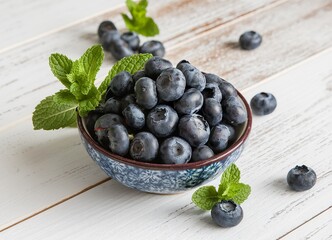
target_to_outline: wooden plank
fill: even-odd
[[[12,122],[31,114],[36,104],[46,96],[52,94],[63,86],[54,79],[48,65],[48,58],[51,53],[56,52],[64,53],[74,59],[78,58],[87,48],[93,44],[98,43],[98,39],[96,35],[96,29],[99,23],[104,19],[112,19],[120,29],[124,29],[124,24],[121,18],[120,13],[125,9],[117,9],[107,13],[40,39],[0,55],[0,125],[3,129],[8,122]],[[275,2],[271,0],[247,1],[243,0],[239,1],[235,7],[231,1],[209,1],[203,4],[205,11],[202,13],[201,9],[203,8],[202,1],[196,0],[185,1],[188,7],[184,7],[175,0],[161,1],[163,2],[151,1],[150,12],[155,14],[156,20],[160,26],[161,34],[158,39],[165,41],[169,38],[173,38],[172,43],[176,40],[178,35],[183,35],[179,41],[192,37],[194,31],[205,29],[205,25],[209,26],[211,22],[224,23],[269,4]],[[107,52],[105,62],[102,67],[98,76],[101,78],[105,76],[110,68],[114,61]],[[188,23],[188,19],[196,19],[192,21]],[[17,69],[23,69],[18,72]],[[223,16],[222,20],[219,16]],[[12,93],[9,95],[5,93]]]
[[[3,237],[22,239],[104,239],[110,236],[114,238],[129,239],[135,234],[135,239],[220,239],[277,239],[331,205],[332,178],[331,145],[332,120],[331,116],[332,106],[331,84],[332,80],[332,49],[327,51],[256,86],[243,92],[248,100],[259,91],[270,91],[277,97],[278,107],[273,114],[262,117],[254,116],[252,133],[246,149],[237,163],[242,172],[242,181],[252,185],[252,193],[249,199],[243,204],[244,218],[238,227],[227,229],[220,229],[213,224],[209,213],[198,210],[191,202],[192,191],[182,194],[165,196],[141,193],[122,186],[113,181],[107,182],[3,232]],[[318,176],[317,184],[312,189],[305,192],[293,192],[287,187],[286,178],[288,170],[298,164],[305,164],[315,169]],[[218,179],[211,184],[217,185]]]
[[[119,9],[77,25],[2,54],[0,58],[0,77],[1,81],[0,92],[0,114],[1,122],[0,129],[1,133],[0,144],[1,158],[7,160],[2,162],[0,170],[0,189],[8,194],[1,197],[0,212],[0,229],[7,227],[72,195],[106,178],[105,174],[92,162],[82,148],[76,130],[67,129],[56,132],[33,131],[31,123],[31,112],[39,100],[61,88],[53,79],[47,65],[48,54],[57,51],[68,53],[71,58],[76,58],[89,46],[98,40],[95,35],[96,27],[102,19],[119,16],[113,20],[121,28],[119,13],[123,10]],[[240,1],[238,5],[239,11],[228,1],[223,2],[226,7],[219,11],[212,11],[215,17],[219,14],[227,16],[225,21],[235,18],[271,2],[266,0],[253,2]],[[175,16],[179,13],[177,8],[171,8],[177,1],[174,0],[151,4],[151,8],[164,19],[160,23],[162,29],[166,29],[169,34],[177,27],[175,23],[169,24],[170,28],[166,28],[167,22],[166,16],[167,12],[161,12],[161,9],[168,9],[169,16]],[[202,7],[200,1],[191,1],[197,6],[197,10],[183,8],[184,12],[191,13],[191,17],[197,15],[201,11],[198,7]],[[208,12],[198,17],[194,24],[202,24],[211,18]],[[105,74],[112,63],[109,59],[103,67],[101,75]],[[206,5],[209,10],[215,5],[217,1],[211,1]],[[82,39],[81,43],[77,45],[77,39]],[[189,25],[184,31],[196,25]],[[52,194],[48,192],[52,189]]]
[[[123,6],[124,0],[102,0],[92,1],[86,0],[78,2],[74,0],[60,0],[56,1],[48,0],[44,1],[40,0],[35,0],[27,2],[23,0],[15,0],[13,1],[1,1],[0,4],[1,11],[0,18],[0,30],[1,34],[0,43],[0,52],[15,48],[21,45],[50,34],[63,28],[85,20],[109,10],[118,7]]]
[[[299,240],[307,240],[311,239],[318,240],[325,240],[332,239],[332,207],[325,211],[309,221],[300,227],[281,238],[279,239],[282,240],[290,240],[294,239]]]

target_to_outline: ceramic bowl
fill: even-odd
[[[89,155],[100,167],[107,175],[124,185],[131,188],[146,192],[164,194],[169,194],[183,192],[208,182],[219,176],[228,166],[239,158],[243,150],[251,130],[252,122],[252,116],[249,105],[243,96],[238,92],[240,98],[248,113],[248,119],[246,123],[242,125],[237,134],[237,139],[224,151],[206,160],[190,163],[176,165],[170,164],[164,164],[140,162],[113,154],[102,147],[90,135],[86,128],[84,119],[78,116],[78,127],[82,142]]]

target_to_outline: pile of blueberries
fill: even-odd
[[[90,112],[86,120],[86,124],[89,132],[103,147],[115,154],[143,162],[150,162],[168,164],[181,164],[205,160],[223,151],[234,142],[240,127],[247,121],[247,112],[233,85],[227,81],[214,74],[202,72],[184,59],[174,68],[171,62],[160,57],[153,57],[146,62],[144,69],[139,71],[132,75],[125,71],[118,73],[111,81],[106,92],[104,99],[96,110]]]
[[[104,50],[110,52],[115,59],[118,60],[131,55],[138,51],[140,53],[150,53],[154,56],[164,57],[165,53],[165,49],[161,41],[154,40],[148,41],[140,46],[140,38],[136,33],[132,32],[126,32],[121,34],[117,29],[113,22],[107,20],[100,23],[98,30],[98,34],[99,38]]]

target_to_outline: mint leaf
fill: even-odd
[[[75,97],[69,90],[65,89],[63,90],[58,91],[60,92],[55,93],[54,97],[53,95],[53,100],[58,104],[63,104],[61,103],[67,104],[71,104],[76,102],[78,105],[78,102]]]
[[[95,86],[93,86],[90,91],[86,98],[79,101],[79,109],[78,107],[79,115],[82,116],[82,117],[87,115],[89,111],[94,110],[98,105],[101,99],[101,95],[98,90]]]
[[[102,64],[104,57],[104,53],[101,45],[94,45],[86,51],[83,55],[78,61],[80,63],[82,70],[87,78],[88,83],[89,82],[94,83],[97,73],[99,70]]]
[[[76,101],[64,103],[60,104],[54,101],[54,96],[49,96],[40,102],[36,107],[32,117],[33,125],[35,130],[41,129],[48,130],[52,130],[62,128],[68,126],[70,126],[74,124],[76,120],[76,111],[77,103]]]
[[[127,28],[131,31],[133,31],[144,36],[154,36],[158,34],[159,34],[159,29],[157,25],[151,17],[147,17],[146,14],[147,10],[146,9],[148,5],[148,1],[146,0],[141,0],[137,3],[132,0],[127,0],[126,3],[128,9],[130,13],[132,18],[131,18],[127,15],[122,13],[122,16]]]
[[[123,58],[114,65],[103,82],[101,84],[98,89],[101,94],[103,95],[112,79],[115,75],[122,71],[126,71],[130,73],[131,74],[133,74],[139,70],[143,69],[145,62],[152,57],[154,57],[150,54],[135,54],[130,56]]]
[[[219,187],[218,191],[219,193],[223,193],[226,189],[229,184],[232,183],[238,183],[240,179],[240,171],[235,164],[232,164],[223,172]]]
[[[192,196],[192,201],[193,201],[195,205],[204,210],[211,210],[215,203],[217,203],[219,199],[218,196],[218,194],[214,186],[204,186],[202,187],[201,187],[194,192]]]
[[[230,183],[224,192],[221,197],[221,200],[233,200],[235,203],[240,204],[246,200],[250,194],[251,193],[251,189],[250,186],[242,183],[236,183],[232,182],[234,183]]]
[[[72,66],[72,60],[71,60],[67,57],[61,54],[55,53],[56,54],[51,54],[51,56],[49,58],[49,65],[55,77],[59,79],[62,84],[68,88],[69,88],[70,84],[69,80],[67,78],[67,74],[69,74],[71,70]]]

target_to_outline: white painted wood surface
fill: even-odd
[[[0,171],[0,182],[5,183],[0,187],[9,194],[2,197],[3,203],[0,207],[2,213],[0,217],[0,229],[4,228],[39,211],[104,179],[105,175],[89,158],[80,145],[80,141],[76,130],[68,129],[55,132],[32,131],[31,114],[36,104],[46,96],[52,94],[61,88],[50,72],[47,59],[50,53],[58,51],[67,54],[73,58],[77,58],[87,47],[97,41],[95,34],[96,27],[101,20],[106,19],[104,15],[78,25],[61,31],[11,51],[1,54],[0,63],[2,70],[0,74],[1,83],[0,92],[0,102],[0,131],[6,144],[0,145],[0,152],[4,152],[2,156],[5,160]],[[230,19],[240,16],[268,2],[263,0],[260,4],[248,4],[244,1],[239,6],[239,11],[234,11],[231,15],[232,5],[228,5],[222,13]],[[176,8],[169,8],[177,1],[169,1],[167,6],[165,1],[162,6],[150,4],[156,7],[156,12],[161,12],[161,9],[170,9],[169,15],[174,17],[178,15]],[[178,31],[184,26],[178,26],[174,23],[167,28],[167,18],[160,20],[160,27],[166,29],[170,35],[174,29]],[[204,25],[204,21],[210,21],[211,16],[207,13],[196,20],[196,24]],[[111,16],[118,16],[120,12],[112,11],[106,18],[115,19],[116,24],[121,26],[120,19]],[[106,74],[112,62],[106,61],[100,75]],[[88,36],[82,43],[77,45],[77,36]],[[193,3],[198,4],[196,9],[202,9],[198,0]],[[51,194],[46,194],[50,189],[57,189]],[[213,0],[208,6],[212,12]],[[14,206],[19,206],[15,212],[11,211]],[[53,151],[46,146],[50,145],[55,147]],[[218,18],[220,13],[215,13],[214,18]],[[17,68],[24,69],[24,71],[16,71]],[[12,185],[4,184],[11,181]],[[62,148],[66,150],[58,152]],[[45,195],[41,199],[39,195]],[[31,204],[25,205],[26,201]],[[189,25],[194,29],[194,25]]]
[[[35,0],[28,5],[21,4],[16,0],[10,2],[0,1],[0,20],[13,16],[19,16],[12,22],[0,21],[0,33],[8,29],[8,34],[0,39],[0,148],[1,155],[0,182],[1,195],[0,200],[0,238],[19,239],[99,239],[113,238],[131,239],[134,233],[137,238],[166,239],[214,239],[224,237],[240,239],[275,239],[282,236],[286,239],[328,239],[331,234],[331,211],[327,209],[332,206],[331,182],[332,108],[332,43],[332,2],[327,0],[309,1],[262,0],[258,1],[216,1],[180,0],[150,1],[149,11],[156,19],[162,31],[157,38],[165,42],[168,51],[167,57],[175,63],[185,57],[203,70],[217,73],[227,78],[243,91],[248,100],[258,91],[272,91],[277,97],[279,105],[275,113],[267,117],[254,118],[254,127],[250,143],[238,163],[243,173],[243,180],[253,187],[252,197],[244,203],[245,217],[240,225],[232,229],[219,229],[212,224],[209,215],[196,209],[190,201],[191,192],[172,196],[163,196],[140,193],[121,186],[112,180],[107,181],[107,177],[89,158],[81,145],[76,129],[67,129],[56,132],[32,131],[31,113],[38,101],[61,87],[53,78],[47,64],[48,55],[53,52],[62,52],[75,59],[89,46],[97,42],[96,29],[101,19],[110,18],[124,31],[124,26],[119,15],[124,10],[122,1],[112,1],[112,6],[106,1],[95,7],[96,2],[82,3],[84,10],[69,16],[64,8],[65,1],[55,2]],[[288,170],[296,164],[304,164],[312,166],[318,174],[318,184],[310,191],[298,194],[288,189],[284,180]],[[236,44],[239,35],[248,28],[261,32],[264,39],[261,47],[254,51],[240,51]],[[38,18],[30,18],[38,12],[51,16],[59,9],[64,9],[60,22],[50,18],[41,25]],[[102,79],[114,61],[107,59],[98,78]],[[19,32],[10,27],[23,21],[23,32],[18,39]],[[36,26],[32,31],[26,31],[25,26]],[[75,1],[66,1],[71,7]],[[16,225],[1,232],[12,224]]]
[[[100,239],[111,238],[132,239],[134,234],[136,239],[236,239],[277,239],[298,226],[331,206],[332,188],[331,181],[332,175],[331,144],[332,120],[331,116],[332,106],[332,96],[330,86],[332,79],[332,69],[329,63],[332,61],[332,49],[323,53],[276,76],[270,78],[256,86],[243,92],[248,100],[258,91],[272,91],[278,99],[278,107],[273,114],[263,117],[254,117],[253,131],[249,145],[237,163],[242,171],[242,181],[252,185],[252,195],[243,205],[245,217],[238,227],[227,229],[221,229],[213,224],[209,213],[198,210],[191,202],[192,191],[183,194],[166,196],[141,193],[126,188],[111,180],[93,189],[5,231],[3,237],[19,239]],[[318,176],[317,184],[311,190],[304,192],[294,192],[289,189],[285,180],[288,170],[297,164],[305,164],[314,168]],[[217,185],[217,180],[211,184]],[[312,79],[316,79],[313,85]]]

